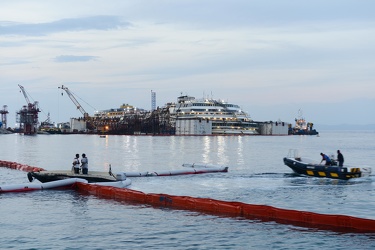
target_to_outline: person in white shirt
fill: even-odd
[[[77,174],[81,173],[80,172],[80,167],[79,154],[76,154],[76,157],[74,159],[72,164],[73,164],[74,173]]]
[[[84,153],[82,155],[81,163],[82,173],[84,174],[88,174],[88,159]]]

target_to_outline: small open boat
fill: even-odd
[[[295,173],[303,175],[318,177],[337,179],[347,180],[349,179],[363,177],[371,175],[371,168],[365,167],[353,167],[351,166],[339,167],[336,165],[326,166],[328,165],[322,165],[309,159],[300,157],[297,150],[290,150],[288,156],[283,158],[284,164],[291,168]],[[292,155],[294,151],[294,157]]]
[[[46,171],[28,172],[27,176],[30,182],[36,179],[43,183],[71,178],[79,178],[84,179],[88,181],[88,183],[107,182],[114,182],[126,180],[126,176],[123,174],[116,174],[116,176],[110,172],[90,171],[86,174],[76,174],[70,170],[56,170],[54,171]]]

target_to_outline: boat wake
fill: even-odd
[[[263,173],[257,173],[246,175],[242,175],[239,177],[246,178],[273,178],[278,179],[293,176],[296,174],[292,173],[276,173],[267,172]]]
[[[305,185],[314,185],[312,186],[321,185],[356,185],[366,183],[371,183],[375,181],[375,175],[365,177],[357,178],[353,178],[349,180],[344,180],[327,178],[323,178],[311,176],[306,176],[295,173],[278,173],[267,172],[263,173],[256,173],[247,175],[243,175],[233,176],[234,178],[238,177],[248,179],[255,179],[253,178],[262,179],[278,180],[283,180],[293,186],[298,185],[296,186]]]

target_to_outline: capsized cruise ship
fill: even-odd
[[[140,109],[128,104],[124,104],[117,108],[96,111],[94,116],[90,117],[90,123],[94,129],[91,133],[125,135],[229,135],[288,135],[288,130],[289,124],[280,121],[274,122],[261,122],[253,121],[247,113],[241,109],[239,105],[220,100],[209,98],[196,99],[195,97],[184,95],[177,97],[177,102],[172,102],[166,103],[162,108],[156,107],[149,111]],[[86,131],[87,129],[72,124],[73,131]],[[83,123],[84,120],[77,120]]]
[[[206,134],[219,135],[254,135],[259,134],[258,128],[258,124],[252,120],[248,114],[244,111],[238,105],[226,102],[222,100],[217,100],[210,98],[195,99],[195,97],[185,95],[177,98],[177,103],[170,104],[169,111],[174,123],[176,130],[176,135],[202,135]]]

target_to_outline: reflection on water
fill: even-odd
[[[215,150],[211,145],[211,138],[207,136],[206,135],[203,139],[203,143],[202,159],[203,161],[201,162],[210,162],[210,152]]]
[[[286,181],[290,181],[291,185],[304,185],[302,186],[311,185],[350,185],[354,182],[351,182],[343,180],[332,179],[326,178],[309,177],[303,176],[296,176],[293,178],[286,179]]]
[[[322,132],[320,137],[308,136],[165,136],[109,136],[102,138],[96,135],[58,135],[44,136],[0,135],[0,159],[18,162],[51,170],[69,169],[75,153],[84,153],[88,154],[90,170],[107,170],[110,163],[113,171],[151,171],[180,169],[183,163],[203,163],[229,166],[229,173],[219,173],[166,177],[133,178],[131,188],[148,193],[161,193],[235,201],[330,214],[343,214],[375,219],[375,176],[347,181],[297,176],[281,161],[291,148],[297,148],[304,157],[320,160],[320,152],[336,152],[340,138],[340,148],[345,154],[346,163],[373,162],[373,153],[375,133],[338,134]],[[26,193],[0,195],[0,212],[3,216],[1,232],[0,245],[16,249],[122,249],[126,248],[179,249],[286,249],[294,248],[307,249],[321,248],[326,249],[356,248],[360,245],[362,249],[374,249],[375,245],[373,236],[353,234],[349,237],[338,235],[329,231],[315,229],[311,230],[292,225],[285,225],[274,222],[249,221],[236,218],[223,218],[199,213],[131,204],[99,198],[70,191],[45,190]],[[8,169],[0,169],[0,184],[6,184],[28,182],[26,173]]]

